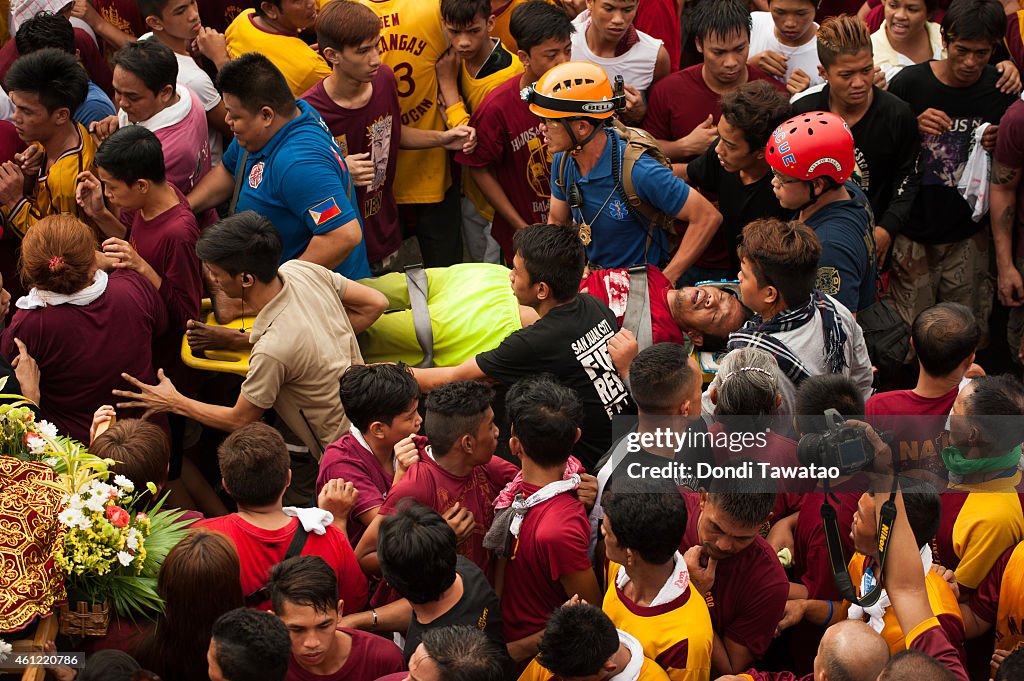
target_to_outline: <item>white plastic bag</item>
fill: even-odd
[[[985,130],[989,127],[990,123],[982,123],[975,131],[973,144],[965,166],[958,183],[958,190],[968,204],[972,209],[972,220],[978,223],[989,210],[989,186],[991,162],[991,156],[983,147],[981,143]]]

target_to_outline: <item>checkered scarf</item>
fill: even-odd
[[[821,313],[825,363],[829,373],[840,373],[847,365],[844,351],[847,335],[839,319],[834,303],[826,296],[815,289],[804,306],[790,309],[766,321],[759,315],[755,315],[736,332],[730,334],[727,346],[730,351],[745,347],[751,347],[765,350],[775,358],[780,368],[794,384],[798,385],[811,374],[797,355],[783,342],[777,338],[776,334],[797,329],[812,321],[816,311]]]

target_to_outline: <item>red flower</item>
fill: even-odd
[[[128,512],[121,508],[113,505],[107,507],[106,512],[106,518],[110,521],[113,526],[120,528],[128,525],[130,518]]]

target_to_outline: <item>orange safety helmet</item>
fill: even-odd
[[[606,73],[601,67],[589,62],[572,61],[552,67],[535,84],[522,90],[522,98],[529,103],[531,112],[542,118],[552,119],[585,117],[597,119],[608,119],[625,106],[625,94],[616,94]]]

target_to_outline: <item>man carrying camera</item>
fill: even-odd
[[[624,187],[626,139],[611,124],[613,115],[625,105],[625,95],[616,95],[605,71],[596,65],[584,62],[569,62],[551,68],[527,93],[531,111],[542,119],[540,128],[553,159],[549,223],[558,224],[578,223],[591,270],[649,264],[661,267],[666,278],[673,283],[694,263],[711,240],[722,221],[721,215],[706,199],[673,174],[672,170],[645,152],[631,167],[629,176],[642,207],[632,205]],[[643,215],[645,208],[690,223],[685,235],[672,260],[664,230]]]
[[[915,512],[908,513],[906,498],[918,492],[914,491],[905,496],[899,488],[891,494],[891,471],[882,473],[875,485],[876,492],[863,495],[868,499],[859,507],[853,530],[856,535],[860,530],[877,537],[886,532],[889,539],[886,560],[880,577],[888,602],[886,617],[893,617],[909,652],[884,661],[887,656],[883,637],[873,631],[872,627],[852,622],[837,623],[834,608],[827,619],[828,604],[818,618],[827,629],[814,660],[814,671],[800,681],[825,681],[837,677],[866,681],[883,678],[887,681],[915,681],[919,679],[950,679],[954,681],[967,681],[968,677],[959,654],[942,622],[935,616],[927,574],[921,567],[924,561],[919,533],[929,533],[924,520],[920,521],[916,533],[911,518],[921,516]],[[796,681],[790,672],[761,672],[751,669],[742,674],[720,677],[718,681]],[[876,461],[886,465],[893,459],[890,449],[870,427],[865,427],[865,435],[874,449]],[[891,516],[886,519],[886,506],[889,501]],[[850,425],[867,426],[851,420]],[[927,498],[922,496],[923,505],[928,506]]]

